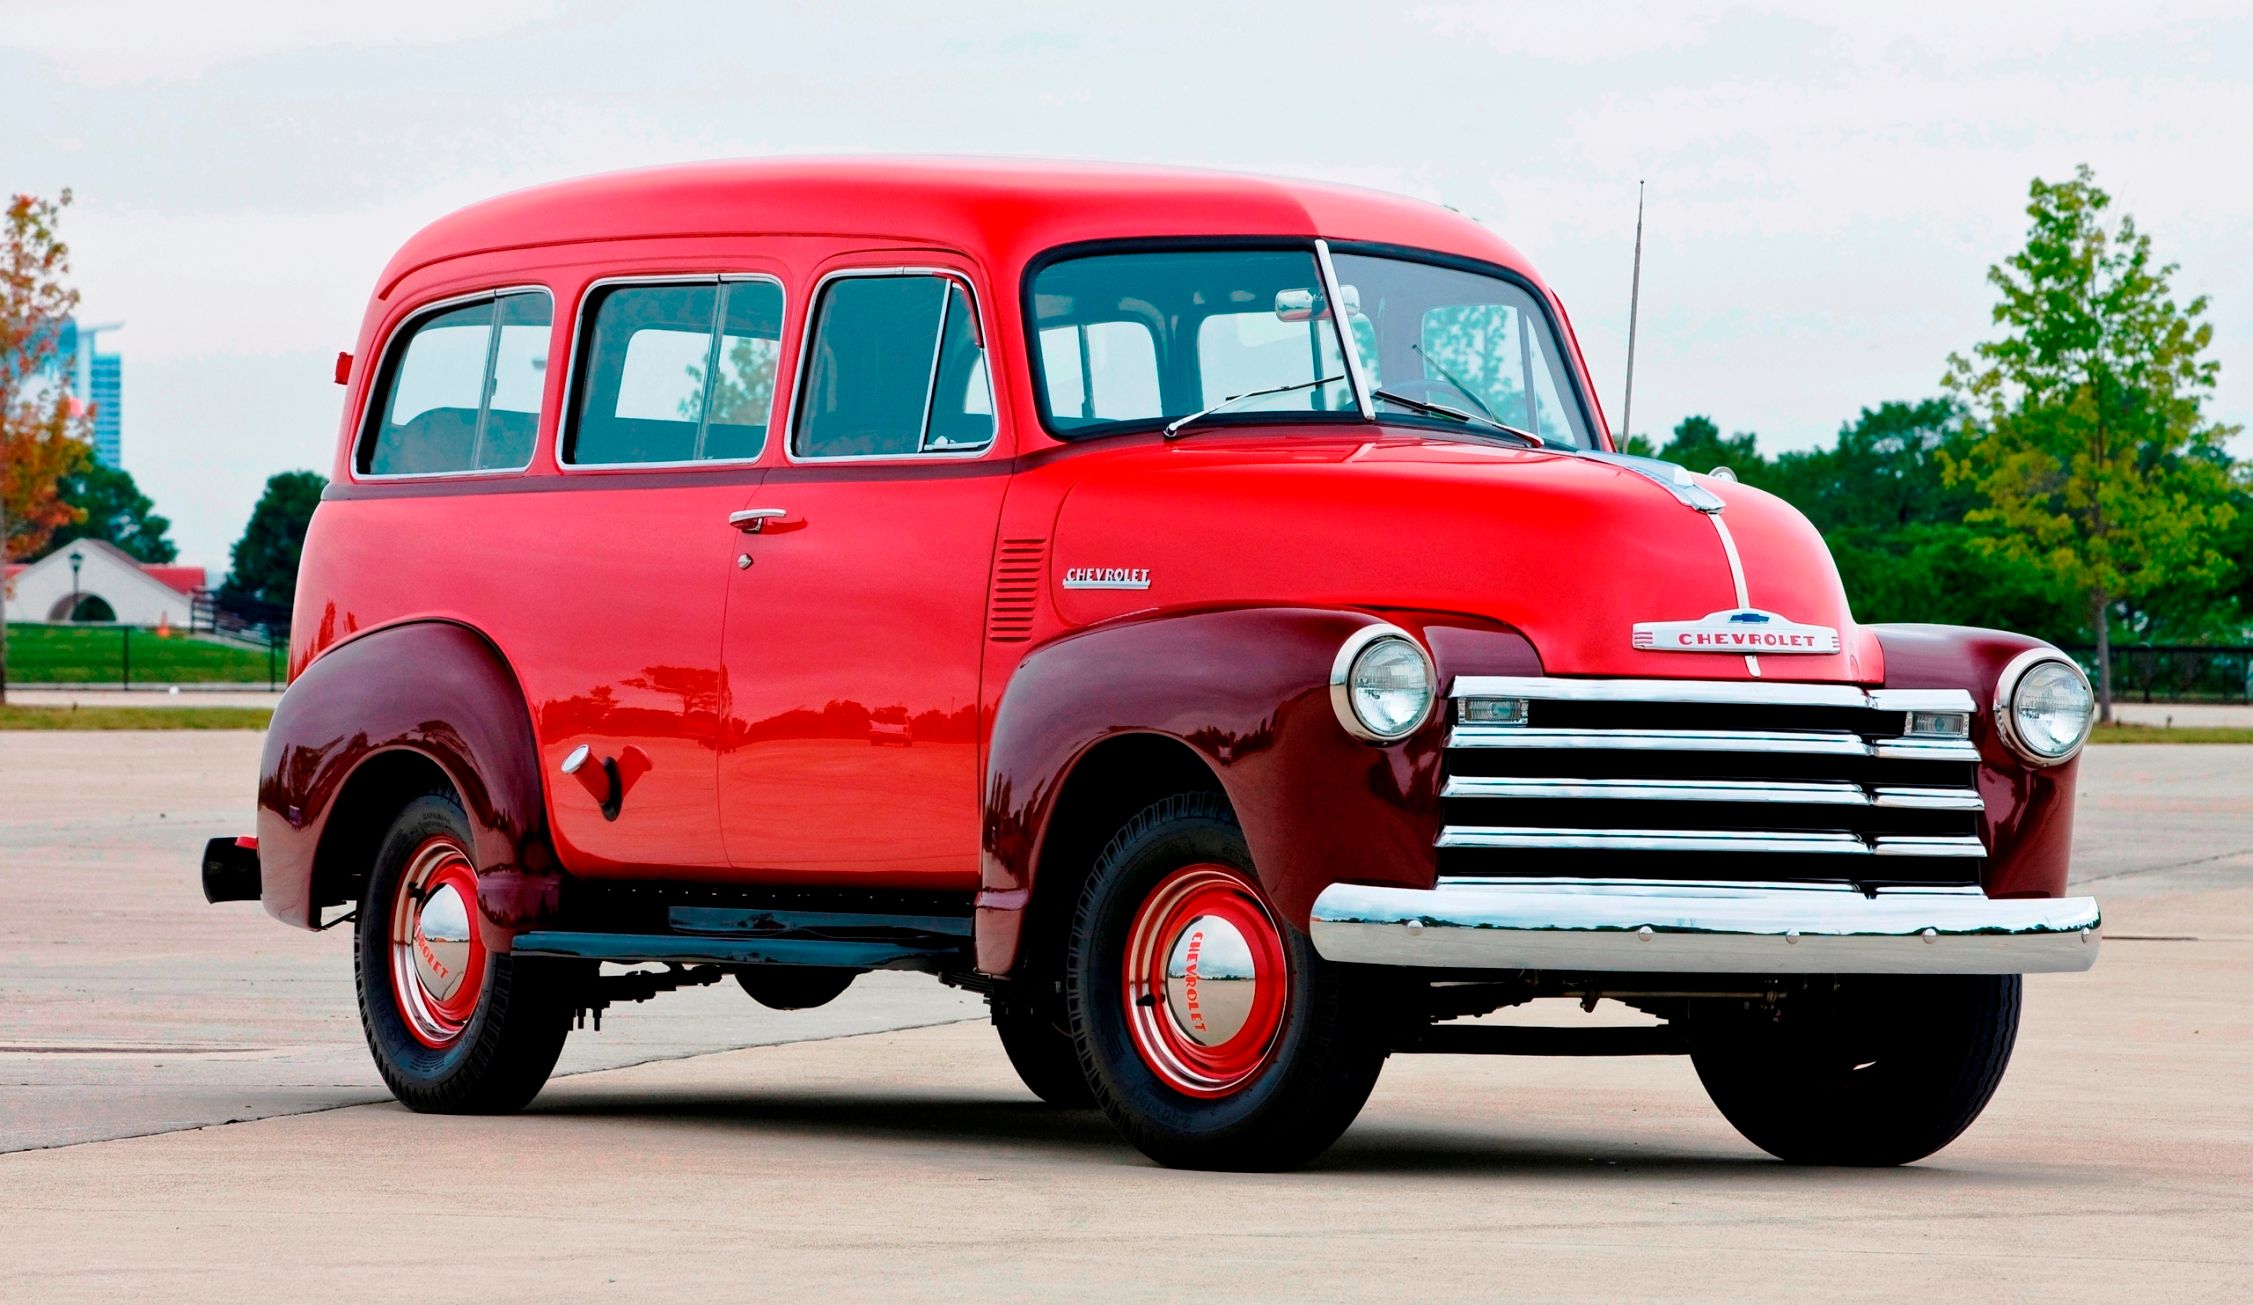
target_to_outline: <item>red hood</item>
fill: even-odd
[[[1688,621],[1746,606],[1840,633],[1837,654],[1762,656],[1758,673],[1766,678],[1875,683],[1884,673],[1876,640],[1854,627],[1834,564],[1820,536],[1794,508],[1761,490],[1696,476],[1694,480],[1727,504],[1719,516],[1741,559],[1746,592],[1740,604],[1721,528],[1662,484],[1627,468],[1572,454],[1430,438],[1389,430],[1375,437],[1204,433],[1164,447],[1140,443],[1062,460],[1051,470],[1076,476],[1054,529],[1051,582],[1059,611],[1078,624],[1150,608],[1237,602],[1278,602],[1467,613],[1508,623],[1532,640],[1550,674],[1674,678],[1747,678],[1755,674],[1743,656],[1636,649],[1632,634],[1637,623]],[[1147,590],[1065,589],[1062,580],[1075,568],[1148,570]]]

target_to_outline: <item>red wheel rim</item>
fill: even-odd
[[[426,1046],[443,1051],[459,1040],[474,1015],[482,990],[488,956],[477,926],[476,875],[464,849],[452,838],[441,836],[426,841],[417,849],[400,878],[390,917],[390,973],[394,1001],[409,1033]]]
[[[1125,1015],[1135,1046],[1147,1066],[1176,1091],[1195,1097],[1224,1098],[1257,1078],[1271,1057],[1288,1004],[1288,969],[1282,935],[1254,885],[1242,874],[1217,864],[1197,864],[1170,873],[1145,899],[1129,932],[1123,964]]]

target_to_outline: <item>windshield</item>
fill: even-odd
[[[1034,273],[1031,298],[1042,416],[1051,431],[1069,437],[1152,429],[1258,390],[1280,390],[1230,404],[1198,424],[1360,421],[1333,313],[1314,254],[1308,249],[1235,249],[1096,254],[1057,260]],[[1546,315],[1531,293],[1501,276],[1402,257],[1339,252],[1333,262],[1349,328],[1378,414],[1388,422],[1479,436],[1490,429],[1455,414],[1534,431],[1547,443],[1589,448],[1586,422]]]

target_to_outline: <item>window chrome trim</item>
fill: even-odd
[[[381,483],[499,477],[523,474],[537,459],[538,435],[535,429],[534,447],[520,466],[500,468],[478,468],[441,472],[374,473],[360,471],[361,455],[366,446],[377,386],[398,348],[420,322],[435,314],[482,301],[498,301],[501,297],[538,292],[547,298],[550,312],[548,361],[553,362],[553,333],[556,322],[556,295],[550,287],[536,282],[457,294],[418,306],[404,314],[386,337],[361,398],[352,446],[347,457],[346,473],[353,483]],[[499,328],[497,319],[490,327],[495,337],[489,340],[485,366],[488,377],[494,360]],[[488,395],[480,402],[480,431],[489,403]],[[545,419],[543,394],[543,410],[537,417]]]
[[[995,382],[993,335],[985,310],[968,273],[960,269],[940,266],[853,266],[834,269],[820,277],[810,290],[806,315],[800,327],[798,355],[793,372],[782,449],[786,465],[829,465],[863,463],[912,464],[926,459],[977,460],[997,447],[1003,426],[999,388]],[[942,295],[942,311],[936,335],[922,429],[915,452],[898,454],[800,455],[795,447],[804,385],[812,356],[811,343],[825,292],[831,283],[845,278],[930,277],[959,284],[970,301],[979,330],[979,348],[986,361],[986,381],[994,424],[994,434],[984,443],[974,447],[935,449],[927,447],[936,395],[936,375],[943,346],[948,297]]]
[[[575,310],[563,391],[564,411],[559,413],[549,462],[560,474],[740,467],[757,463],[764,457],[773,431],[773,406],[780,393],[770,395],[768,438],[753,455],[743,458],[594,463],[566,461],[562,451],[576,421],[576,387],[585,338],[587,306],[600,290],[623,285],[712,285],[718,287],[741,282],[766,282],[774,285],[783,296],[781,320],[787,325],[789,308],[788,287],[780,277],[770,273],[728,272],[692,272],[665,274],[637,274],[603,277],[590,282],[581,290]],[[712,333],[715,344],[723,333],[717,315],[723,305],[716,301]],[[787,332],[776,340],[778,353],[787,346]],[[705,408],[709,408],[710,381],[707,377]],[[699,418],[700,439],[706,413]]]

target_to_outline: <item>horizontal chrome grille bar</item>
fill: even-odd
[[[1865,689],[1851,685],[1802,684],[1770,681],[1718,681],[1461,676],[1452,683],[1452,698],[1494,697],[1576,702],[1745,705],[1749,706],[1857,708],[1889,712],[1924,711],[1969,712],[1976,710],[1971,694],[1962,689]]]
[[[1458,724],[1451,732],[1446,745],[1452,748],[1593,750],[1787,754],[1870,757],[1892,760],[1979,761],[1978,749],[1967,741],[1940,739],[1881,739],[1873,742],[1849,731],[1767,731],[1566,729]]]
[[[1979,812],[1984,809],[1984,803],[1976,790],[1968,789],[1908,787],[1881,787],[1870,789],[1873,805],[1883,808]]]
[[[1975,835],[1878,835],[1868,839],[1848,831],[1720,830],[1629,830],[1535,826],[1483,826],[1445,825],[1436,844],[1441,849],[1824,855],[1910,857],[1976,858],[1986,856],[1986,848]]]
[[[1492,826],[1446,826],[1438,841],[1439,848],[1584,850],[1626,852],[1767,853],[1867,855],[1871,849],[1857,834],[1841,831],[1669,830],[1616,830],[1579,828]]]
[[[1979,858],[1986,856],[1986,848],[1976,836],[1962,835],[1881,835],[1874,840],[1874,853],[1880,856],[1917,857]]]
[[[1974,812],[1984,809],[1979,793],[1969,788],[1869,787],[1843,782],[1531,778],[1500,776],[1449,776],[1442,789],[1442,798],[1486,800],[1554,800],[1661,801],[1855,807]]]
[[[1854,733],[1843,731],[1693,731],[1550,729],[1510,726],[1459,725],[1449,734],[1449,748],[1514,748],[1696,752],[1786,752],[1804,754],[1855,756],[1871,756],[1871,745]]]
[[[1483,776],[1449,776],[1442,789],[1442,798],[1485,799],[1656,801],[1862,806],[1873,805],[1871,793],[1852,783],[1711,780],[1563,779]]]

